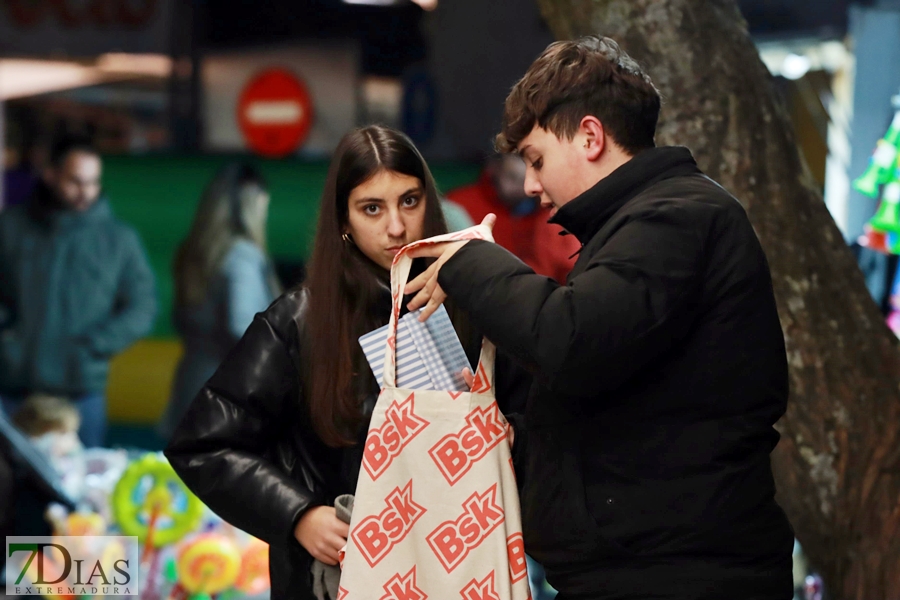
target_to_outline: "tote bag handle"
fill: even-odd
[[[404,288],[408,281],[413,259],[408,255],[415,249],[441,243],[479,239],[494,242],[490,227],[480,224],[461,231],[437,236],[414,242],[402,248],[394,258],[391,270],[391,284],[392,308],[390,317],[383,375],[383,380],[386,387],[396,387],[396,340]],[[485,338],[483,342],[479,362],[471,392],[476,393],[486,393],[492,390],[494,378],[495,346]]]

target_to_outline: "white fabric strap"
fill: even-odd
[[[404,289],[408,281],[413,259],[409,255],[414,249],[447,242],[474,240],[478,239],[494,242],[490,227],[480,224],[461,231],[429,238],[412,243],[402,248],[394,258],[391,270],[391,283],[392,307],[389,324],[389,330],[383,375],[384,385],[388,387],[396,387],[396,339]],[[495,349],[492,343],[485,338],[482,345],[482,349],[472,393],[485,393],[493,388],[494,374]]]

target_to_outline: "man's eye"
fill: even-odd
[[[532,167],[536,170],[540,170],[540,169],[542,165],[542,158],[536,160],[532,163]]]

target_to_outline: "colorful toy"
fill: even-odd
[[[890,329],[894,332],[895,336],[900,337],[900,311],[893,310],[887,315],[886,322]]]
[[[164,570],[164,576],[170,587],[170,591],[166,600],[187,600],[187,592],[178,582],[178,575],[175,557],[171,557],[166,562]]]
[[[107,524],[104,518],[97,513],[80,511],[71,513],[62,505],[53,503],[49,505],[45,513],[46,520],[53,526],[53,536],[101,536],[107,533]]]
[[[864,228],[864,233],[858,240],[860,245],[883,253],[900,254],[900,94],[891,99],[896,113],[885,137],[878,141],[876,149],[865,172],[853,182],[854,188],[868,197],[877,197],[881,189],[881,201],[876,213]]]
[[[105,521],[99,514],[93,513],[84,513],[76,512],[68,516],[65,527],[66,531],[65,535],[72,536],[96,536],[103,535],[106,531],[107,526]]]
[[[26,560],[22,557],[11,557],[7,569],[7,575],[10,581],[14,581],[18,584],[29,585],[34,585],[35,582],[40,581],[37,561]],[[43,574],[43,581],[55,580],[61,576],[64,570],[62,557],[56,548],[47,548],[42,557]],[[75,600],[75,595],[64,593],[65,587],[48,586],[41,594],[46,600]],[[12,574],[24,570],[24,576],[20,576],[17,581]],[[54,593],[55,590],[63,593]]]
[[[162,454],[150,453],[128,466],[114,489],[111,502],[116,521],[124,535],[137,536],[144,544],[145,554],[152,548],[157,548],[174,543],[197,528],[203,515],[203,503],[189,491]]]
[[[174,543],[197,528],[202,518],[204,507],[201,501],[189,491],[168,462],[160,453],[148,453],[127,467],[113,490],[111,504],[118,525],[124,535],[136,536],[144,544],[141,558],[142,578],[149,582],[142,595],[145,600],[157,600],[159,592],[157,583],[160,557],[159,549]]]
[[[882,194],[882,200],[876,213],[868,223],[874,229],[884,232],[900,233],[900,181],[892,181],[886,185]]]
[[[238,590],[246,594],[256,596],[270,588],[269,563],[269,546],[264,542],[253,537],[243,552],[240,573],[235,585]]]
[[[822,578],[817,574],[811,574],[806,577],[804,587],[804,600],[822,600],[824,596],[824,584]]]
[[[890,253],[889,246],[888,234],[884,232],[875,230],[868,225],[864,226],[864,232],[858,239],[858,243],[862,246],[883,253]]]
[[[879,186],[890,182],[895,179],[895,166],[900,148],[900,94],[892,99],[892,103],[895,110],[894,118],[885,136],[877,142],[876,147],[865,173],[853,182],[854,188],[865,195],[873,198],[878,196]]]
[[[177,574],[179,584],[195,598],[199,600],[199,596],[218,594],[233,586],[237,581],[241,570],[242,556],[237,546],[230,538],[217,534],[202,534],[186,544],[179,553],[177,561]]]

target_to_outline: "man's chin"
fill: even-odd
[[[94,202],[87,202],[85,203],[81,203],[69,204],[67,205],[70,210],[77,212],[85,212],[93,206]]]

